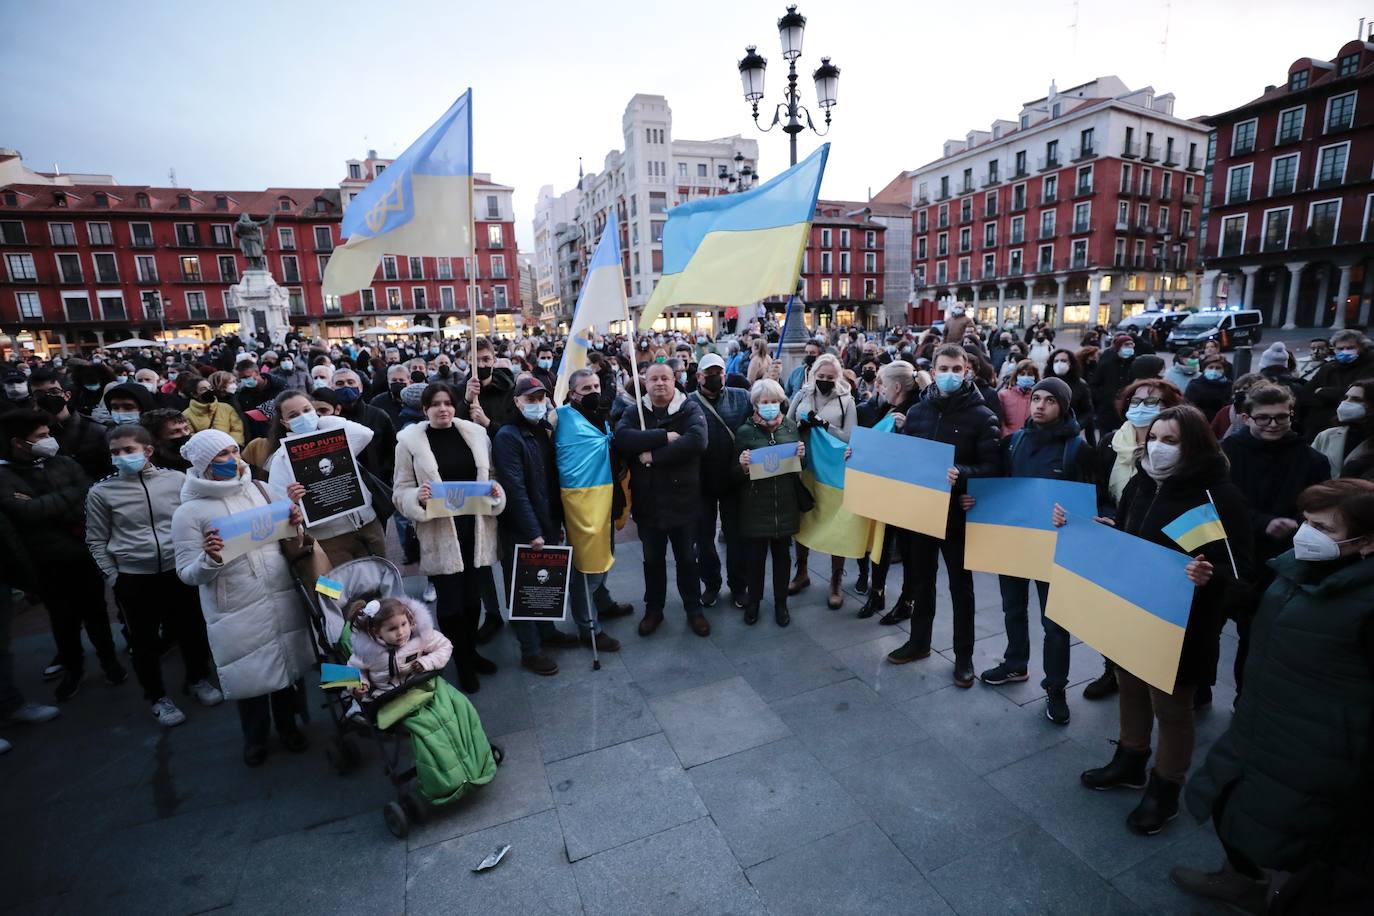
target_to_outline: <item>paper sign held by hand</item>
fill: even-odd
[[[211,520],[205,530],[216,529],[225,544],[220,556],[225,563],[265,546],[275,546],[277,541],[296,536],[297,532],[289,521],[292,504],[289,500],[282,500]]]
[[[750,455],[749,476],[750,480],[759,480],[790,473],[801,471],[801,463],[798,457],[798,443],[785,443],[751,450]]]
[[[844,507],[854,514],[933,537],[945,538],[951,488],[948,480],[948,470],[954,463],[954,447],[948,443],[873,429],[859,428],[854,430],[850,443],[852,453],[846,465],[844,484]]]
[[[971,569],[1048,582],[1054,559],[1056,532],[1051,520],[1054,505],[1059,502],[1073,518],[1092,520],[1096,507],[1096,490],[1091,484],[1048,479],[1047,478],[975,478],[968,481],[968,492],[975,500],[975,506],[966,513],[965,567]]]
[[[470,515],[490,515],[494,501],[492,481],[435,481],[430,483],[431,495],[426,506],[426,519]]]

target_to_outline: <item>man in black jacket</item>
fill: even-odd
[[[58,441],[60,448],[59,454],[72,458],[79,464],[89,480],[99,480],[113,472],[106,437],[106,428],[70,407],[71,392],[63,388],[57,373],[41,369],[34,372],[30,380],[36,408],[51,416],[54,422],[49,425],[50,432]]]
[[[381,481],[389,484],[393,477],[396,446],[396,431],[389,416],[383,411],[362,401],[363,384],[356,370],[341,368],[335,371],[332,378],[333,390],[340,404],[340,415],[349,420],[362,424],[372,430],[373,438],[359,456],[360,463]]]
[[[461,384],[462,399],[456,407],[456,417],[478,423],[486,428],[489,436],[494,439],[501,426],[519,419],[519,415],[514,402],[515,377],[511,369],[495,367],[496,356],[492,343],[484,338],[478,338],[475,344],[474,372]]]
[[[1129,335],[1122,333],[1115,336],[1110,349],[1102,351],[1089,383],[1097,415],[1096,426],[1100,437],[1107,437],[1121,425],[1123,419],[1116,410],[1115,401],[1118,394],[1133,379],[1132,364],[1137,354],[1137,344]]]
[[[964,566],[965,521],[959,502],[970,478],[997,476],[1002,472],[999,448],[1000,423],[967,376],[970,367],[968,354],[959,345],[944,344],[934,352],[934,382],[919,401],[908,411],[901,433],[948,443],[955,447],[955,464],[947,472],[952,491],[944,540],[911,532],[903,547],[904,572],[916,581],[909,642],[888,654],[889,662],[901,664],[929,657],[935,609],[935,579],[941,554],[945,562],[953,608],[955,665],[954,681],[957,686],[969,688],[974,680],[973,664],[975,600],[972,575]]]
[[[646,371],[642,414],[633,406],[625,410],[615,430],[613,444],[631,466],[632,510],[644,552],[645,614],[638,629],[641,636],[651,635],[662,622],[667,586],[666,556],[671,543],[676,567],[676,583],[692,631],[702,637],[708,636],[711,628],[700,606],[699,582],[694,553],[696,520],[702,504],[700,465],[708,440],[705,418],[699,405],[676,389],[674,373],[666,364],[654,363]]]
[[[128,676],[118,659],[109,624],[104,581],[84,541],[85,501],[91,482],[76,461],[58,454],[59,444],[50,433],[48,415],[37,411],[15,411],[0,418],[0,441],[5,460],[0,465],[0,507],[23,539],[34,568],[34,578],[49,616],[63,674],[55,696],[65,702],[79,691],[84,676],[84,651],[81,638],[83,624],[110,685],[121,683]]]
[[[746,390],[724,387],[725,362],[718,354],[708,353],[702,359],[697,372],[698,388],[687,397],[702,406],[708,432],[708,444],[701,461],[703,510],[698,519],[696,557],[703,587],[702,606],[714,607],[723,584],[729,587],[733,606],[743,609],[747,600],[744,540],[739,531],[739,495],[732,469],[738,461],[735,445],[735,432],[747,419],[753,408]],[[726,562],[723,576],[716,544],[717,514],[725,541]]]
[[[411,384],[410,372],[404,364],[393,363],[387,366],[385,382],[383,390],[368,401],[368,405],[385,413],[391,421],[395,430],[401,427],[400,412],[402,408],[401,393],[407,385]]]

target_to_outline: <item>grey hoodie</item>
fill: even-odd
[[[120,572],[147,575],[176,569],[176,552],[172,537],[172,516],[180,504],[185,475],[179,471],[155,467],[150,461],[138,475],[114,474],[93,485],[86,498],[86,541],[93,558],[108,581],[113,582]]]

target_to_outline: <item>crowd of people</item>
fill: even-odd
[[[730,334],[591,335],[585,366],[568,377],[565,404],[610,439],[616,486],[613,520],[629,511],[643,549],[642,638],[664,626],[672,549],[674,583],[691,633],[708,637],[712,608],[757,626],[770,577],[773,625],[790,625],[789,599],[811,587],[809,549],[796,538],[816,502],[799,472],[752,478],[751,453],[791,442],[804,461],[809,448],[873,427],[953,445],[946,537],[890,529],[879,556],[830,559],[826,607],[842,613],[849,569],[863,604],[848,611],[886,626],[909,620],[910,638],[886,657],[898,666],[930,657],[941,558],[953,611],[954,685],[995,687],[1030,679],[1032,655],[1040,655],[1045,718],[1058,727],[1069,723],[1070,633],[1044,616],[1049,579],[998,577],[1008,645],[996,666],[974,672],[975,579],[963,562],[970,479],[1032,476],[1093,484],[1098,495],[1098,522],[1180,551],[1163,529],[1187,509],[1213,501],[1228,537],[1193,552],[1185,573],[1194,588],[1175,688],[1167,694],[1109,660],[1081,695],[1119,701],[1120,736],[1111,762],[1080,774],[1085,787],[1141,791],[1127,827],[1145,835],[1161,832],[1181,809],[1213,822],[1227,854],[1221,870],[1175,869],[1173,879],[1188,891],[1262,912],[1271,872],[1300,872],[1318,862],[1368,862],[1369,843],[1354,811],[1370,810],[1374,668],[1374,346],[1356,330],[1312,341],[1302,358],[1278,342],[1257,353],[1254,370],[1240,374],[1217,343],[1178,349],[1167,362],[1149,330],[1058,332],[1044,323],[986,328],[956,305],[940,326],[872,332],[836,327],[807,341],[800,364],[785,372],[774,326],[755,321]],[[386,552],[391,521],[405,560],[428,579],[425,600],[453,652],[441,660],[463,692],[475,693],[498,666],[479,651],[506,626],[497,576],[506,584],[517,544],[562,544],[567,530],[553,435],[562,336],[374,344],[289,338],[279,347],[224,337],[197,351],[149,349],[12,360],[4,370],[0,415],[0,721],[34,723],[54,718],[59,708],[26,701],[16,690],[8,644],[14,599],[25,594],[47,608],[56,652],[42,673],[65,704],[86,684],[83,630],[109,685],[126,680],[110,607],[152,716],[166,728],[187,720],[163,679],[161,660],[174,643],[184,662],[184,692],[204,707],[235,700],[243,727],[245,763],[263,764],[273,726],[289,751],[309,746],[299,718],[303,679],[316,660],[289,556],[261,549],[228,560],[210,519],[284,498],[301,500],[281,440],[293,434],[340,428],[369,485],[363,507],[308,530],[329,566]],[[622,648],[600,623],[635,611],[609,594],[604,574],[573,578],[574,633],[548,623],[510,622],[525,670],[557,675],[556,650],[594,644],[599,653]],[[1237,626],[1235,717],[1192,779],[1195,713],[1211,704],[1226,620]],[[494,481],[491,514],[435,517],[427,511],[433,481]],[[1044,645],[1030,645],[1030,592],[1038,596]],[[901,581],[889,603],[888,578],[899,565]]]

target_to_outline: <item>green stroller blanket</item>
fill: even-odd
[[[488,784],[496,775],[496,764],[477,712],[465,696],[442,679],[437,678],[392,699],[378,715],[377,725],[385,730],[400,720],[411,734],[420,790],[431,803],[441,805],[456,801],[476,787]]]

